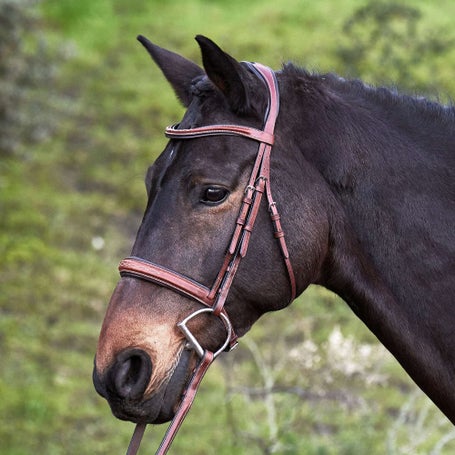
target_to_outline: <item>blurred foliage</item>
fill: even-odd
[[[422,21],[422,13],[419,9],[408,4],[387,2],[381,1],[371,2],[360,8],[345,22],[343,28],[344,44],[339,47],[337,54],[340,60],[350,75],[399,85],[400,88],[415,92],[423,91],[437,96],[443,88],[449,89],[452,82],[452,68],[447,64],[454,56],[455,38],[449,29],[435,29],[429,24]],[[430,62],[435,59],[445,63],[442,71],[436,71],[434,65],[423,65],[422,62]]]
[[[63,109],[59,104],[60,98],[53,93],[52,87],[57,75],[58,64],[62,56],[54,48],[50,48],[45,38],[39,33],[40,23],[37,12],[31,7],[36,3],[30,0],[0,0],[0,75],[2,83],[0,87],[0,154],[24,152],[24,144],[32,144],[44,140],[50,136],[54,127],[58,120],[58,115]]]
[[[260,61],[277,69],[285,57],[312,69],[351,75],[373,83],[392,82],[400,87],[447,99],[455,94],[453,30],[454,2],[411,0],[401,3],[325,0],[314,2],[299,0],[229,0],[121,1],[95,0],[0,0],[0,310],[0,354],[3,366],[0,373],[0,452],[9,455],[31,454],[122,453],[127,445],[133,426],[113,419],[106,403],[96,395],[91,383],[92,360],[104,311],[117,278],[115,263],[128,253],[145,204],[142,175],[164,146],[163,127],[179,118],[183,112],[166,83],[134,38],[138,32],[199,62],[198,48],[191,37],[198,33],[207,34],[240,59]],[[206,378],[197,401],[175,442],[174,453],[230,453],[349,454],[454,453],[454,428],[416,388],[390,356],[338,298],[314,286],[285,311],[262,318],[237,350],[220,360]],[[163,429],[159,428],[147,432],[142,452],[153,450]]]

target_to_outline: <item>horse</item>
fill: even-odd
[[[314,74],[289,63],[276,72],[261,65],[238,61],[208,38],[197,35],[203,67],[142,37],[138,38],[162,72],[186,110],[180,123],[167,128],[168,145],[146,173],[147,205],[129,258],[120,263],[121,277],[112,296],[101,329],[95,359],[93,379],[97,392],[106,398],[115,417],[141,424],[169,422],[178,412],[189,389],[191,394],[216,355],[233,347],[264,313],[284,309],[311,284],[321,285],[339,295],[387,349],[422,390],[450,420],[455,424],[455,106],[445,105],[330,74]]]

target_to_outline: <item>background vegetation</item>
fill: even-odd
[[[91,383],[92,362],[101,321],[111,292],[117,280],[116,263],[128,253],[145,204],[142,175],[164,146],[163,127],[179,118],[183,113],[168,86],[134,38],[138,32],[199,62],[199,54],[193,35],[206,33],[239,59],[260,61],[277,69],[287,59],[311,69],[361,77],[369,83],[386,83],[447,101],[455,95],[454,2],[450,0],[414,1],[300,0],[127,0],[0,0],[0,357],[0,452],[7,455],[41,454],[123,453],[134,426],[113,419],[106,403],[96,395]],[[417,389],[385,351],[339,299],[322,289],[312,288],[285,311],[262,318],[237,350],[217,363],[206,378],[196,404],[175,443],[174,453],[197,454],[444,454],[455,453],[455,433],[453,427]],[[147,432],[141,453],[153,453],[163,430],[159,427]]]

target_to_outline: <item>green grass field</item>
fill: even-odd
[[[193,36],[206,34],[238,59],[258,61],[277,69],[289,60],[317,72],[334,71],[348,77],[359,77],[372,84],[389,84],[447,102],[455,96],[454,1],[411,0],[395,3],[346,0],[249,0],[108,1],[104,0],[0,0],[1,33],[0,48],[1,100],[8,115],[1,116],[0,177],[0,357],[0,452],[5,455],[114,454],[125,452],[134,425],[113,418],[106,402],[96,395],[90,379],[98,334],[109,297],[118,279],[116,265],[129,251],[146,202],[143,180],[146,169],[165,146],[163,127],[178,120],[183,112],[169,87],[135,38],[138,33],[199,63],[199,51]],[[378,454],[450,454],[455,452],[455,428],[417,389],[391,357],[339,299],[323,289],[312,287],[285,311],[262,318],[236,351],[222,358],[207,375],[193,409],[176,440],[171,453],[200,454]],[[165,428],[148,428],[140,453],[153,453]]]

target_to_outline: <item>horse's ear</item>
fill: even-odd
[[[192,99],[191,88],[191,83],[194,78],[204,75],[204,71],[196,64],[175,53],[162,48],[154,44],[140,34],[137,39],[147,50],[173,88],[176,94],[185,107],[188,107]]]
[[[201,49],[203,65],[208,77],[212,82],[225,96],[231,108],[234,112],[242,114],[249,112],[251,108],[248,93],[248,81],[251,77],[247,70],[236,60],[221,49],[211,40],[201,35],[197,35],[196,39]]]

